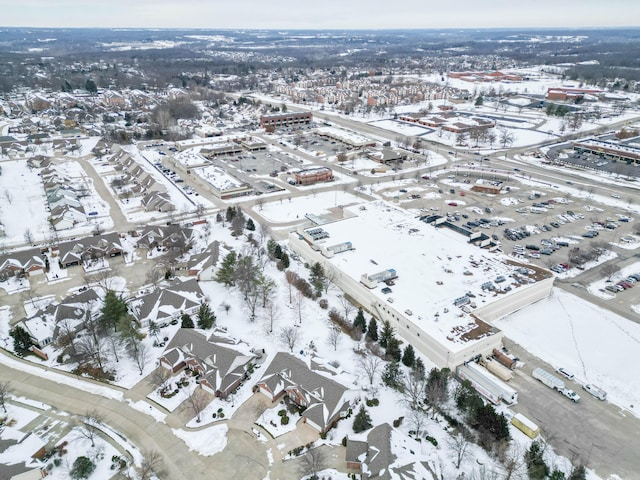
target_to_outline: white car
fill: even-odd
[[[603,390],[596,386],[592,384],[585,384],[584,386],[583,384],[583,389],[592,395],[596,398],[600,400],[605,400],[607,396],[607,393]]]
[[[567,370],[561,367],[555,370],[566,378],[570,380],[573,380],[574,378],[574,374],[573,374]]]
[[[611,197],[616,199],[620,199],[621,197],[620,195],[616,194],[611,194]]]

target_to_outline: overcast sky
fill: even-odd
[[[296,0],[0,0],[0,26],[60,27],[125,27],[192,28],[339,29],[396,28],[587,27],[640,26],[640,0],[452,0],[325,0],[320,1]]]

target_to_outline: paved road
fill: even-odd
[[[550,389],[530,376],[534,368],[541,367],[552,373],[554,368],[530,354],[521,347],[505,338],[504,343],[511,351],[525,363],[525,367],[517,370],[514,379],[510,382],[519,392],[519,400],[513,410],[522,413],[541,426],[544,435],[558,453],[565,456],[571,460],[583,462],[598,473],[604,479],[615,473],[624,479],[638,478],[640,469],[640,434],[640,419],[628,412],[607,402],[599,401],[586,392],[576,383],[563,379],[567,387],[577,392],[581,397],[580,402],[576,404],[557,392]]]

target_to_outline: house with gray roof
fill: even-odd
[[[198,375],[197,379],[202,388],[215,396],[225,398],[246,379],[249,366],[255,359],[255,355],[234,349],[216,342],[216,337],[212,334],[208,339],[197,330],[181,328],[169,344],[160,360],[160,365],[175,373],[186,369]]]
[[[186,266],[188,276],[195,276],[200,281],[210,281],[214,279],[215,275],[215,268],[218,262],[219,256],[219,241],[214,241],[201,253],[191,256],[188,260]]]
[[[0,281],[6,280],[7,278],[16,276],[21,277],[28,277],[35,274],[44,273],[46,268],[46,261],[39,249],[29,249],[0,255]]]
[[[161,226],[146,226],[139,236],[136,247],[148,250],[159,247],[163,247],[168,249],[177,248],[186,250],[190,249],[192,241],[193,229],[179,226],[180,225],[169,225]]]
[[[375,427],[368,432],[365,439],[364,434],[347,438],[345,459],[348,472],[359,474],[363,480],[375,479],[384,480],[409,480],[435,478],[430,467],[423,462],[413,461],[410,455],[403,454],[400,458],[393,451],[409,452],[414,455],[412,448],[415,448],[415,440],[402,434],[386,422]]]
[[[64,268],[75,265],[79,265],[85,262],[101,258],[121,256],[124,252],[124,248],[121,243],[119,233],[108,233],[98,236],[85,237],[81,239],[59,244],[57,248],[59,264]]]
[[[199,308],[205,297],[196,279],[191,279],[183,282],[175,281],[169,287],[162,289],[158,289],[133,301],[131,304],[133,315],[142,327],[148,326],[150,321],[161,323],[169,322],[175,319],[179,319],[183,314],[194,314]]]
[[[356,392],[310,368],[305,362],[288,353],[279,352],[275,356],[255,388],[266,396],[272,401],[285,397],[300,407],[305,408],[301,414],[302,420],[323,433],[329,430],[340,418],[344,418],[348,413],[351,405],[357,396]]]

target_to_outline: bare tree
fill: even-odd
[[[143,375],[144,369],[148,360],[149,356],[149,352],[147,348],[146,344],[139,342],[135,348],[131,348],[131,355],[139,371],[139,375]]]
[[[255,200],[255,204],[258,206],[258,210],[261,211],[262,211],[265,203],[265,199],[263,197],[259,197]]]
[[[34,238],[33,234],[29,228],[27,228],[23,234],[25,242],[30,245],[32,245],[34,242]]]
[[[417,437],[420,437],[427,421],[427,415],[423,410],[419,409],[409,410],[409,422],[415,432]]]
[[[291,270],[287,270],[285,273],[285,277],[287,281],[289,294],[289,303],[292,303],[293,299],[292,300],[293,290],[293,285],[298,278],[297,274]]]
[[[340,329],[336,326],[332,325],[330,328],[327,340],[330,346],[331,345],[334,349],[335,352],[339,343],[341,339],[342,333]]]
[[[12,386],[10,382],[0,382],[0,405],[5,413],[7,413],[6,402],[13,392]]]
[[[80,417],[80,426],[76,429],[76,433],[79,438],[85,439],[91,441],[91,447],[95,447],[95,439],[99,436],[100,426],[103,422],[103,417],[95,410],[90,410]]]
[[[277,318],[279,318],[280,313],[280,309],[274,298],[273,298],[268,301],[266,306],[264,310],[268,323],[268,333],[273,333],[274,324]]]
[[[189,407],[193,414],[196,418],[196,422],[199,423],[201,422],[201,414],[208,404],[209,400],[206,393],[200,388],[195,388],[187,394],[187,402]]]
[[[292,353],[295,347],[295,346],[299,339],[300,335],[299,329],[290,325],[289,327],[284,327],[280,332],[280,337],[284,344],[285,343]]]
[[[618,265],[614,263],[610,263],[606,264],[601,267],[601,271],[604,276],[607,277],[608,281],[611,281],[612,277],[620,270]]]
[[[143,453],[143,459],[139,468],[138,469],[138,474],[139,480],[150,480],[155,477],[162,479],[166,476],[166,470],[164,466],[164,461],[162,455],[156,451],[147,451]]]
[[[77,353],[82,356],[85,362],[94,363],[102,371],[105,357],[105,341],[99,320],[93,316],[89,311],[85,320],[85,334],[81,336],[77,342]]]
[[[325,269],[324,276],[325,280],[324,285],[324,292],[326,296],[329,291],[334,285],[338,275],[337,271],[333,268],[329,267],[329,268]]]
[[[302,322],[302,315],[305,309],[306,303],[306,298],[301,291],[296,289],[294,293],[293,300],[293,305],[298,315],[298,320],[301,325]]]
[[[426,380],[417,375],[410,374],[405,377],[403,381],[403,387],[402,391],[404,399],[407,402],[411,409],[415,409],[419,408],[419,403],[425,398],[426,384]]]
[[[160,391],[166,390],[168,387],[170,382],[169,381],[172,377],[170,370],[161,366],[160,366],[154,370],[150,377],[150,381],[160,389]]]
[[[299,473],[303,476],[310,476],[316,478],[318,473],[326,468],[326,458],[323,452],[318,448],[313,448],[308,450],[306,454],[301,459],[299,469]]]
[[[359,363],[360,368],[365,375],[368,380],[370,385],[374,385],[374,380],[376,375],[382,366],[383,362],[378,356],[374,355],[369,355],[365,357],[360,357],[358,364]]]
[[[469,449],[470,445],[467,439],[460,432],[448,438],[447,443],[450,449],[454,454],[454,461],[456,465],[456,469],[460,469],[461,464],[465,461],[471,458],[471,453]]]
[[[351,313],[354,309],[355,308],[351,302],[348,299],[345,294],[344,294],[340,296],[340,303],[343,309],[344,313],[344,317],[346,321],[349,321],[349,317]]]
[[[11,205],[13,201],[13,196],[12,192],[8,189],[5,189],[3,192],[3,196],[7,202]]]
[[[524,452],[522,446],[516,442],[510,442],[508,447],[501,456],[501,462],[504,469],[503,480],[514,480],[524,478],[524,474],[523,470],[524,464]]]

